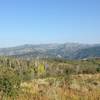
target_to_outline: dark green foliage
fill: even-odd
[[[7,67],[3,68],[0,68],[1,69],[0,72],[0,93],[1,91],[3,95],[8,96],[13,96],[17,95],[20,88],[21,81],[19,76],[15,73],[13,69],[9,68],[5,68]]]
[[[99,74],[100,73],[100,66],[96,68],[96,70]]]

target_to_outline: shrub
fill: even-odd
[[[9,68],[4,67],[4,69],[3,67],[0,71],[0,92],[2,92],[2,96],[5,96],[3,95],[8,96],[13,96],[17,95],[20,88],[20,84],[21,82],[20,77],[14,72],[15,71]]]

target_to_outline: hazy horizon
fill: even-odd
[[[100,44],[100,0],[2,0],[4,1],[0,1],[0,48],[17,46],[27,44],[39,44],[58,43],[73,43],[92,44]]]
[[[73,42],[64,42],[60,43],[62,42],[58,43],[60,42],[56,43],[58,42],[55,42],[51,43],[32,43],[34,44],[31,43],[27,44],[29,43],[25,44],[22,44],[12,45],[0,47],[0,49],[7,48],[17,47],[21,46],[34,45],[49,45],[50,44],[51,45],[56,44],[54,45],[65,44],[74,44],[87,45],[100,45],[100,43],[85,43]]]

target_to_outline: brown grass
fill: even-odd
[[[46,81],[46,79],[40,79],[34,80],[30,82],[26,83],[23,83],[22,86],[23,94],[22,94],[15,100],[19,99],[17,100],[100,100],[100,74],[96,74],[94,75],[80,75],[72,76],[72,81],[75,80],[76,80],[76,83],[71,83],[74,84],[78,83],[76,84],[78,85],[74,85],[74,87],[68,86],[67,83],[64,82],[63,85],[57,85],[57,82],[54,83],[56,84],[49,84],[49,81]],[[80,88],[78,90],[77,86],[79,85]],[[91,82],[93,81],[94,83]],[[83,81],[83,85],[82,83]],[[97,81],[97,85],[96,83]]]
[[[72,81],[71,85],[67,86],[69,85],[65,82],[61,82],[64,80],[55,80],[53,84],[50,84],[50,80],[49,82],[48,79],[34,79],[34,80],[29,82],[25,82],[21,84],[22,90],[22,91],[19,96],[14,99],[17,100],[100,100],[100,74],[90,75],[86,75],[86,74],[84,75],[75,75],[71,77],[71,81]],[[11,98],[6,98],[8,99],[3,99],[6,100],[14,100]],[[50,78],[49,81],[50,79],[54,80],[54,78]]]

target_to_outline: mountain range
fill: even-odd
[[[58,44],[54,43],[56,44],[44,44],[32,45],[28,45],[28,44],[20,46],[5,48],[1,48],[0,51],[0,56],[13,56],[17,57],[30,58],[58,58],[73,59],[81,59],[93,57],[100,57],[100,44],[92,44],[94,45],[87,44],[71,43]]]

